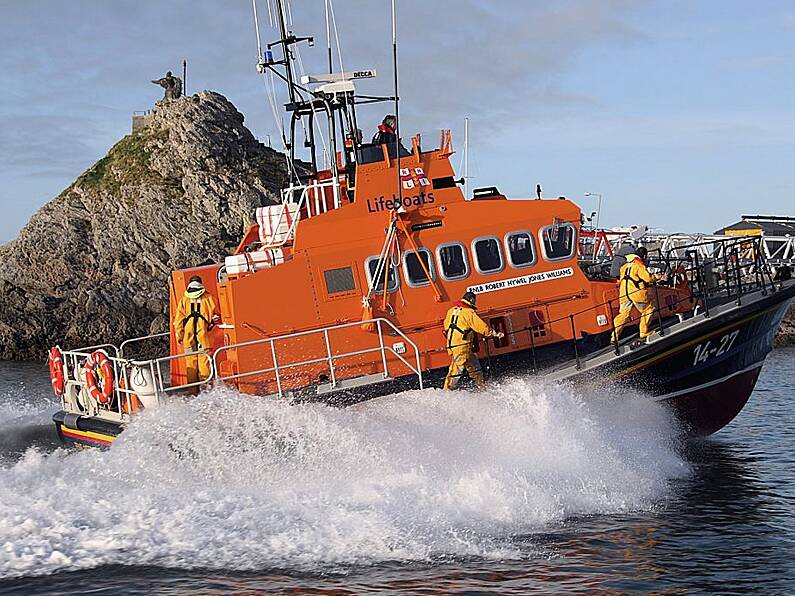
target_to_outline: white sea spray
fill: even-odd
[[[542,531],[571,517],[651,508],[667,493],[669,481],[689,473],[675,449],[675,429],[666,410],[647,400],[631,396],[577,396],[563,388],[515,378],[482,393],[431,390],[407,392],[340,409],[317,404],[295,404],[247,396],[222,388],[148,412],[135,421],[108,451],[56,451],[47,455],[31,448],[19,461],[0,470],[0,577],[28,576],[114,564],[245,570],[304,569],[385,561],[426,561],[441,557],[512,557],[511,536]]]

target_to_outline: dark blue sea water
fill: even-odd
[[[407,593],[744,593],[795,594],[795,349],[778,349],[770,355],[750,404],[730,426],[707,440],[682,443],[666,411],[634,395],[573,395],[563,389],[516,378],[481,394],[430,391],[405,393],[342,410],[315,405],[295,406],[241,396],[218,388],[189,403],[175,403],[136,421],[111,450],[73,452],[59,449],[48,418],[54,407],[44,365],[0,363],[0,594],[95,594],[358,593],[396,591]]]

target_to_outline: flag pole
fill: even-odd
[[[469,150],[469,118],[465,116],[464,139],[464,151],[463,155],[464,163],[464,169],[463,176],[464,182],[463,186],[464,190],[464,198],[467,199],[468,183],[469,176],[468,172]]]

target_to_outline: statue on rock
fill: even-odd
[[[151,82],[165,88],[164,99],[166,100],[179,99],[182,95],[182,80],[178,77],[174,77],[171,71],[168,71],[164,77],[157,80],[152,80]]]

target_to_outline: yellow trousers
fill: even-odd
[[[448,350],[451,356],[451,363],[444,384],[444,389],[449,390],[453,390],[458,388],[461,378],[466,370],[471,379],[477,386],[481,387],[485,385],[483,374],[480,364],[470,345],[456,347]]]
[[[186,374],[187,378],[186,384],[196,383],[201,380],[205,380],[210,377],[211,369],[208,354],[204,353],[197,353],[185,357]]]
[[[620,335],[622,329],[629,319],[632,311],[633,307],[639,311],[640,315],[639,332],[640,338],[644,338],[651,334],[649,329],[654,311],[654,305],[650,303],[638,303],[631,301],[621,302],[619,313],[614,320],[614,331],[611,337],[611,341],[615,342]]]

